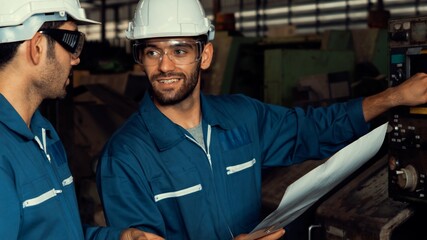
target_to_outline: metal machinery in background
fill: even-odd
[[[389,112],[389,122],[392,127],[389,137],[389,196],[393,199],[415,203],[427,203],[426,181],[427,169],[427,105],[412,107],[399,107],[394,109]],[[395,19],[389,21],[389,54],[390,65],[389,82],[390,86],[395,86],[400,84],[418,72],[427,72],[427,16],[419,17]]]
[[[378,69],[380,73],[386,73],[388,68],[386,59],[387,53],[387,32],[382,29],[366,29],[362,30],[342,31],[330,31],[319,37],[320,46],[316,48],[291,48],[270,43],[265,43],[264,60],[264,79],[263,100],[268,103],[290,106],[323,105],[348,99],[356,96],[355,88],[357,81],[357,67],[359,63],[369,63]],[[306,36],[305,41],[310,40]]]

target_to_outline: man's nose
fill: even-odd
[[[159,69],[163,72],[168,72],[174,70],[176,66],[175,65],[174,61],[169,57],[167,52],[165,52],[159,60]]]

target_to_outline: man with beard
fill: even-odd
[[[84,34],[77,30],[77,24],[97,24],[97,22],[87,19],[78,1],[74,0],[21,0],[15,1],[1,0],[0,19],[0,187],[0,235],[2,239],[118,239],[126,240],[137,239],[163,239],[150,234],[134,229],[91,227],[86,226],[82,229],[75,193],[73,178],[70,172],[63,146],[54,128],[37,110],[43,99],[63,98],[66,94],[66,87],[69,83],[69,75],[72,67],[80,62],[79,56],[84,42]]]
[[[269,167],[291,165],[309,159],[325,159],[369,130],[369,121],[391,108],[400,105],[415,105],[427,102],[427,74],[418,74],[397,87],[390,88],[376,95],[326,107],[304,109],[269,105],[242,95],[210,96],[203,94],[200,89],[201,72],[210,66],[214,50],[211,41],[214,37],[214,28],[206,16],[198,0],[141,0],[125,35],[132,41],[134,58],[142,67],[149,79],[150,89],[145,95],[137,112],[114,134],[105,147],[97,169],[98,186],[108,225],[118,227],[136,227],[172,240],[197,239],[242,239],[260,222],[261,192],[261,169]],[[283,229],[262,239],[279,239],[284,233]]]

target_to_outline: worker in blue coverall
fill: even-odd
[[[369,130],[369,121],[396,105],[415,105],[425,103],[427,99],[427,74],[418,74],[397,87],[390,88],[376,95],[326,107],[301,109],[266,104],[242,95],[210,96],[203,94],[200,87],[201,72],[210,66],[214,52],[211,41],[214,37],[214,30],[198,0],[141,0],[136,9],[135,15],[126,32],[127,38],[133,41],[133,52],[136,62],[140,64],[149,78],[150,87],[139,108],[111,138],[105,146],[97,170],[97,184],[104,208],[107,225],[118,227],[134,227],[172,240],[197,239],[243,239],[260,222],[261,192],[261,172],[263,168],[290,165],[309,159],[325,159]],[[261,239],[279,239],[284,233],[283,229]]]
[[[92,227],[83,227],[80,219],[73,180],[68,164],[63,146],[54,128],[37,110],[43,100],[49,98],[60,98],[65,96],[71,68],[80,62],[79,56],[84,42],[84,34],[77,30],[77,24],[96,24],[97,22],[87,19],[84,11],[77,0],[1,0],[0,15],[0,239],[67,239],[71,240],[88,239],[111,239],[120,240],[164,239],[134,228]]]

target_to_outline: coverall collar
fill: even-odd
[[[162,151],[166,150],[174,146],[186,138],[185,135],[186,131],[181,127],[173,122],[160,112],[153,102],[151,98],[149,93],[146,93],[141,103],[140,107],[139,112],[147,128],[154,140],[159,150]],[[231,127],[229,122],[225,119],[219,119],[216,113],[216,109],[212,108],[206,98],[202,93],[201,97],[202,117],[204,122],[212,126],[217,126],[224,129],[227,129]]]
[[[1,93],[0,96],[0,122],[13,131],[22,136],[28,140],[32,140],[35,136],[33,132],[29,129],[24,121],[18,113],[8,101]],[[46,125],[46,121],[38,110],[33,114],[30,125],[34,132],[42,132],[38,129],[44,128],[50,132],[50,125]],[[52,136],[55,138],[57,137]]]

